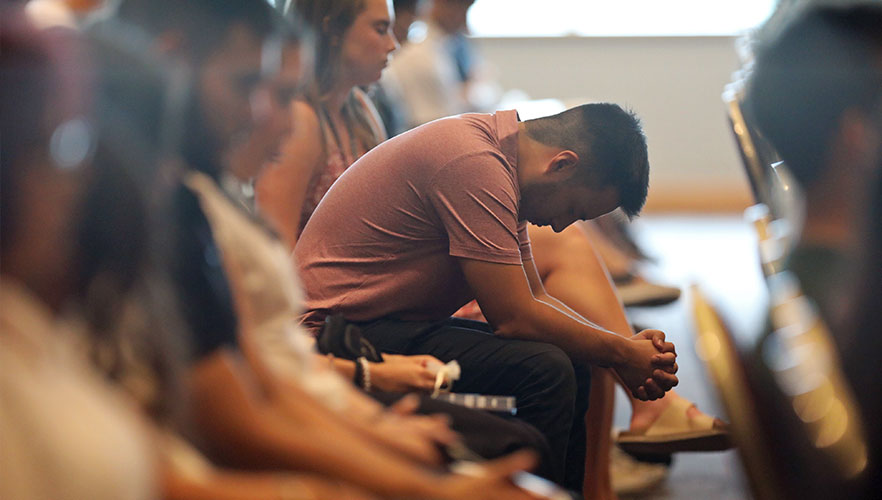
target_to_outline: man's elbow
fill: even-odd
[[[513,321],[506,321],[493,325],[494,334],[499,337],[508,339],[517,338],[520,333],[518,329],[517,323]]]
[[[533,337],[533,332],[532,323],[528,314],[520,313],[508,316],[502,320],[493,323],[495,334],[500,337],[510,339],[528,339]]]

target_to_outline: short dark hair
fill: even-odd
[[[400,12],[407,11],[416,11],[418,5],[421,0],[393,0],[393,7],[396,14]]]
[[[179,30],[186,35],[190,49],[197,60],[206,58],[221,47],[226,40],[232,26],[243,25],[259,38],[266,38],[277,32],[280,26],[280,15],[264,0],[121,0],[116,13],[118,19],[139,27],[152,36],[171,30]]]
[[[830,153],[830,141],[838,126],[842,113],[848,109],[860,109],[870,113],[882,97],[882,4],[844,7],[818,7],[807,10],[790,22],[776,38],[756,48],[757,57],[747,90],[746,108],[755,118],[759,129],[772,144],[800,183],[808,187],[818,179]]]
[[[571,150],[580,157],[579,171],[581,180],[586,183],[600,182],[602,186],[614,186],[619,194],[619,205],[629,218],[636,216],[644,205],[648,191],[649,165],[646,139],[639,120],[633,112],[625,110],[618,105],[610,103],[593,103],[578,106],[555,115],[526,121],[525,130],[530,137],[544,144]]]

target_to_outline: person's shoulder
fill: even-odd
[[[424,124],[404,134],[412,141],[420,141],[435,152],[448,157],[460,156],[478,151],[484,151],[491,152],[499,148],[495,146],[498,142],[495,138],[491,119],[492,115],[487,115],[468,113],[440,118]]]
[[[320,130],[321,124],[319,115],[315,106],[307,100],[298,98],[291,101],[289,106],[292,122],[293,129],[311,129]]]
[[[311,166],[320,161],[326,139],[323,133],[323,122],[318,110],[313,103],[304,99],[294,99],[289,105],[289,115],[290,123],[288,135],[281,145],[282,164],[290,164],[292,159],[298,159],[294,163],[305,163]]]
[[[475,129],[487,129],[492,127],[492,121],[493,115],[481,113],[465,113],[461,114],[452,115],[434,120],[420,127],[435,127]]]

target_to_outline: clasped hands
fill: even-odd
[[[658,399],[679,383],[676,374],[678,369],[676,351],[673,343],[665,341],[665,333],[659,330],[646,329],[631,337],[627,343],[627,352],[623,362],[612,367],[614,372],[636,399],[646,401]]]

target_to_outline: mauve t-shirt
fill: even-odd
[[[516,167],[518,119],[516,111],[501,111],[494,114],[467,114],[430,122],[379,145],[353,164],[334,184],[316,208],[297,243],[295,255],[306,294],[305,325],[316,329],[328,314],[339,313],[351,321],[368,321],[385,317],[407,320],[443,320],[474,297],[462,273],[458,257],[517,266],[532,257],[525,221],[518,221],[519,192]]]

